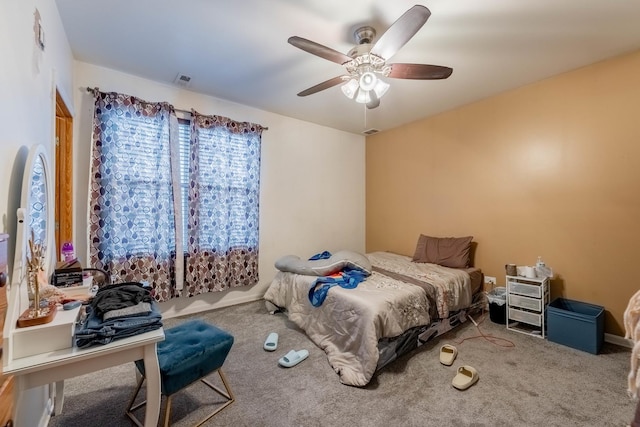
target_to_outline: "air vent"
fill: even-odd
[[[191,80],[191,77],[185,74],[181,73],[179,73],[176,78],[175,77],[174,83],[181,86],[185,86],[185,87],[189,85]]]
[[[379,130],[374,128],[373,128],[366,130],[362,132],[363,134],[367,135],[371,135],[375,134],[379,132]]]

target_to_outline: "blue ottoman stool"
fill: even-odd
[[[161,389],[162,395],[167,397],[163,418],[165,427],[169,425],[172,395],[191,384],[199,380],[228,400],[198,424],[200,426],[227,406],[234,402],[234,397],[223,373],[221,368],[234,342],[233,336],[226,332],[212,325],[201,320],[190,320],[165,331],[165,340],[157,344],[157,350],[161,380]],[[133,422],[142,427],[142,423],[131,413],[147,403],[144,401],[134,406],[134,402],[145,379],[144,362],[140,360],[135,362],[137,368],[141,374],[135,392],[128,405],[126,413]],[[218,372],[225,389],[224,391],[203,378],[214,372]]]

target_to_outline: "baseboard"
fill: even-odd
[[[262,300],[262,295],[252,294],[247,295],[242,295],[225,298],[221,301],[210,302],[202,301],[197,301],[188,305],[180,307],[173,307],[163,310],[163,317],[168,319],[169,318],[180,316],[190,315],[226,307]],[[165,303],[160,303],[161,307]]]
[[[631,348],[633,348],[633,342],[629,339],[615,335],[607,333],[604,333],[605,337],[604,338],[605,342],[606,342],[624,347]]]

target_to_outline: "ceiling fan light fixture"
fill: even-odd
[[[355,100],[357,103],[366,104],[370,102],[371,102],[371,98],[370,91],[363,90],[362,88],[359,88],[356,95]]]
[[[376,84],[373,89],[378,99],[382,98],[382,96],[386,93],[390,86],[389,84],[378,78]]]
[[[359,87],[358,81],[355,79],[350,79],[349,81],[341,86],[342,91],[345,96],[351,99],[353,99]]]
[[[358,80],[352,79],[341,87],[344,94],[351,99],[354,99],[357,103],[370,104],[373,102],[379,103],[379,99],[386,93],[390,86],[390,85],[377,77],[373,72],[368,71],[363,73]]]
[[[369,104],[375,101],[375,102],[379,103],[379,99],[386,93],[390,86],[389,84],[380,79],[376,78],[376,82],[372,89],[368,90],[364,89],[361,84],[356,89],[355,101],[358,103]],[[343,93],[345,89],[343,85]]]
[[[361,75],[359,81],[359,85],[362,90],[368,91],[374,89],[378,81],[378,79],[373,72],[369,71],[367,71]]]

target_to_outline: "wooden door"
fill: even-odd
[[[72,117],[62,98],[56,91],[56,144],[55,167],[55,235],[56,259],[60,261],[60,248],[63,242],[73,242],[73,137],[72,133],[73,127],[73,122]]]
[[[4,234],[0,234],[0,355],[2,355],[3,332],[7,307],[6,290],[6,285],[8,280],[7,263],[7,245],[8,235]],[[14,376],[5,377],[2,373],[2,363],[0,363],[0,426],[12,426],[12,414],[14,405],[13,398]]]

